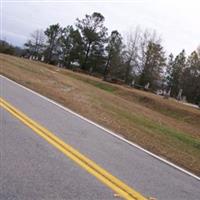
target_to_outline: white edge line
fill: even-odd
[[[184,173],[200,181],[200,177],[186,170],[181,167],[178,166],[171,162],[164,159],[149,151],[134,143],[126,139],[104,127],[84,117],[73,111],[68,108],[67,108],[56,102],[55,101],[48,98],[26,87],[2,75],[0,75],[0,76],[9,81],[32,93],[46,100],[51,103],[56,105],[57,106],[70,113],[76,116],[101,129],[119,139],[127,143],[132,146],[136,147],[138,149],[159,160],[176,169],[179,170]]]

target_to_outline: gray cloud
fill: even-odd
[[[197,0],[184,1],[184,0],[159,0],[123,1],[119,2],[110,1],[104,2],[86,1],[88,2],[74,1],[67,2],[59,1],[52,2],[32,1],[3,1],[2,14],[2,28],[3,38],[17,45],[21,46],[35,29],[44,29],[49,25],[59,22],[63,26],[74,24],[76,18],[83,18],[86,13],[90,14],[95,11],[100,12],[104,15],[106,19],[105,23],[109,30],[117,29],[122,33],[124,33],[130,29],[130,27],[136,27],[138,25],[143,28],[155,29],[163,38],[163,44],[168,52],[179,53],[184,47],[188,53],[189,53],[197,47],[200,43],[200,31],[199,24],[200,14],[199,10],[200,6],[200,2]]]

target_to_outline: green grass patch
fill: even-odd
[[[125,119],[129,122],[127,123],[134,123],[138,128],[144,132],[155,135],[156,134],[161,134],[167,137],[171,138],[171,140],[173,140],[178,141],[178,142],[196,149],[200,150],[200,140],[191,137],[189,133],[182,132],[177,130],[155,121],[148,119],[141,115],[135,115],[134,113],[130,113],[126,111],[121,109],[122,108],[117,108],[111,105],[105,104],[103,105],[114,112],[118,115],[119,115],[122,120]]]
[[[194,120],[194,117],[190,115],[188,115],[188,112],[183,110],[181,110],[177,108],[172,108],[169,106],[160,104],[159,102],[152,99],[148,97],[143,96],[139,96],[141,97],[138,97],[138,103],[140,103],[144,105],[144,106],[156,111],[166,116],[172,117],[173,118],[182,122],[186,122],[195,125],[198,123],[196,122],[198,121]]]
[[[106,84],[99,82],[92,82],[94,83],[89,83],[95,86],[96,87],[109,92],[113,92],[116,91],[116,88]]]
[[[100,89],[104,90],[108,92],[112,92],[111,93],[116,91],[118,88],[109,84],[98,81],[93,80],[88,78],[83,77],[79,75],[75,74],[68,73],[67,75],[76,79],[84,82],[94,86]]]

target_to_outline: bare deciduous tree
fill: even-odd
[[[126,68],[125,81],[128,85],[129,84],[131,80],[130,79],[130,74],[134,73],[132,72],[136,73],[138,66],[139,51],[141,36],[141,30],[138,26],[134,31],[129,31],[126,36],[126,43],[125,58]]]
[[[25,43],[25,47],[29,48],[27,49],[29,53],[30,56],[35,59],[39,59],[40,60],[42,56],[44,46],[45,38],[44,31],[39,29],[37,30],[35,30],[31,35],[31,39],[26,42],[28,43]]]
[[[142,73],[146,63],[147,55],[146,53],[148,48],[149,42],[155,43],[157,44],[161,43],[161,39],[157,36],[156,31],[152,31],[147,29],[145,30],[140,29],[140,27],[135,27],[137,28],[133,31],[128,32],[126,36],[126,46],[125,57],[126,69],[125,82],[129,85],[132,81],[133,76],[137,76]]]
[[[200,58],[200,44],[197,49],[197,53]]]

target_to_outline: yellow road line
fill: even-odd
[[[25,124],[40,136],[51,144],[75,162],[80,166],[93,175],[99,180],[110,188],[117,193],[121,197],[125,199],[136,200],[147,200],[147,199],[130,187],[108,172],[79,152],[71,146],[67,144],[48,130],[40,125],[36,122],[31,119],[23,113],[6,101],[4,99],[0,98],[0,106],[1,106],[6,110]]]

